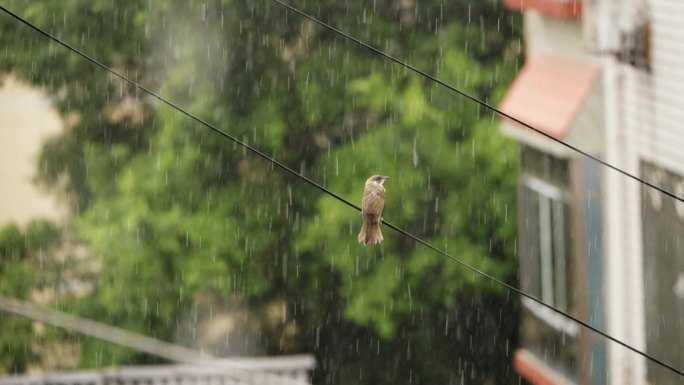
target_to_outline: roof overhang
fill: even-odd
[[[550,16],[562,18],[579,18],[582,14],[582,0],[504,0],[503,2],[506,7],[510,9],[523,11],[533,9]]]
[[[553,369],[545,362],[528,351],[524,349],[519,349],[514,353],[513,360],[513,365],[516,372],[532,384],[541,385],[574,385],[574,383],[564,377]]]
[[[601,67],[595,63],[549,55],[539,55],[528,59],[509,89],[500,107],[503,112],[538,129],[553,138],[557,139],[591,153],[601,152],[603,141],[603,103],[597,79],[599,75]],[[503,133],[523,143],[561,157],[567,157],[572,150],[565,146],[505,117],[502,122]]]

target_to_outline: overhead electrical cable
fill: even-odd
[[[297,172],[254,147],[240,140],[161,96],[109,67],[43,29],[37,26],[0,4],[1,10],[32,29],[115,76],[146,93],[154,98],[222,136],[244,147],[250,151],[338,200],[360,212],[361,208],[325,187]],[[539,304],[565,317],[647,359],[679,375],[684,377],[684,371],[677,368],[670,364],[648,354],[616,338],[580,319],[543,302],[539,299],[467,263],[452,256],[445,251],[440,249],[391,223],[383,220],[383,224],[424,246],[450,259],[475,273],[479,274],[502,286]],[[312,20],[316,19],[278,0],[273,0]],[[478,100],[426,74],[424,75],[476,101]],[[364,46],[382,52],[346,34],[344,35]],[[665,193],[668,192],[648,183],[648,185]],[[328,26],[324,22],[316,21],[321,25]],[[392,59],[398,63],[403,63],[397,59]],[[382,55],[391,58],[387,53]],[[424,73],[414,69],[419,73]]]

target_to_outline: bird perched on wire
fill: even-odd
[[[386,176],[374,175],[367,179],[365,186],[361,205],[363,222],[361,230],[358,236],[358,242],[365,245],[372,244],[379,244],[383,239],[380,225],[382,220],[381,214],[384,206],[385,196],[384,182],[390,177]]]

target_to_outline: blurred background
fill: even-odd
[[[684,5],[672,0],[393,0],[328,2],[290,1],[291,5],[537,128],[545,137],[360,46],[273,1],[215,0],[180,2],[156,1],[67,0],[63,1],[2,1],[2,5],[110,68],[356,204],[360,204],[364,181],[372,174],[390,175],[383,218],[464,262],[675,367],[683,368],[684,265],[679,245],[684,238],[684,204],[585,157],[594,156],[681,197],[684,193],[684,135],[679,88],[684,86],[682,50]],[[683,378],[421,245],[386,226],[381,246],[361,246],[356,240],[361,223],[360,213],[40,34],[3,12],[0,16],[0,366],[1,384],[46,383],[210,382],[301,384],[684,384]]]

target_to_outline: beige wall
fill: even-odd
[[[576,19],[562,19],[544,15],[534,10],[529,10],[524,13],[524,34],[526,55],[531,56],[542,54],[550,54],[562,57],[579,58],[577,57],[593,59],[585,50],[583,38],[581,21]]]
[[[54,194],[49,194],[36,186],[33,181],[36,174],[39,150],[46,138],[56,134],[61,130],[62,124],[57,112],[53,109],[45,94],[38,89],[29,87],[10,76],[3,76],[0,91],[0,226],[13,222],[23,225],[35,217],[56,220],[64,217],[66,211],[64,205],[60,205]]]

